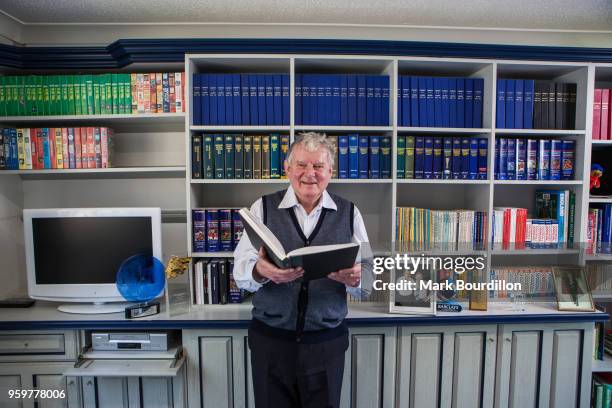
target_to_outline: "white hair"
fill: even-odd
[[[291,163],[293,152],[297,146],[302,146],[307,152],[314,152],[323,147],[327,154],[328,164],[333,167],[334,163],[335,147],[330,140],[325,134],[316,132],[305,132],[297,135],[293,144],[289,148],[286,158],[287,162]]]

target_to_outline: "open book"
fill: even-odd
[[[352,267],[355,262],[359,249],[359,244],[355,243],[332,245],[303,247],[286,253],[282,245],[273,233],[246,208],[241,208],[239,214],[249,239],[255,248],[265,247],[270,260],[280,268],[301,267],[305,270],[304,280],[313,280],[326,277],[329,273]]]

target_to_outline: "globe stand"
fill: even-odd
[[[160,302],[145,302],[125,307],[125,318],[129,319],[138,318],[155,315],[160,313]]]

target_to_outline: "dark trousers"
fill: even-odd
[[[345,353],[348,347],[348,336],[347,332],[333,339],[313,344],[307,344],[271,337],[249,329],[248,338],[251,355],[252,375],[256,408],[339,408],[345,357]]]

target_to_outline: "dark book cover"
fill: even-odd
[[[235,134],[234,137],[234,179],[244,179],[244,161],[243,138],[243,134]]]
[[[486,180],[488,175],[487,173],[488,165],[488,138],[478,138],[478,180]]]
[[[206,222],[206,252],[216,252],[220,250],[219,220],[219,215],[218,210],[210,209],[205,210]]]
[[[227,260],[223,259],[219,261],[219,304],[228,304],[229,279],[229,274]]]
[[[238,213],[238,209],[231,209],[232,223],[232,250],[234,250],[238,244],[242,236],[244,228],[242,221]]]
[[[269,139],[270,170],[270,179],[280,179],[281,175],[280,146],[280,135],[276,134],[270,134]]]
[[[213,135],[209,134],[204,134],[202,144],[202,172],[203,178],[208,179],[215,179],[214,155],[214,146]]]
[[[433,179],[442,179],[443,173],[443,137],[433,137]]]
[[[234,165],[235,157],[234,134],[225,134],[224,137],[224,149],[225,155],[224,159],[225,165],[225,179],[234,179]]]
[[[414,140],[415,140],[414,149],[414,179],[424,179],[424,137],[416,136]]]
[[[215,179],[225,179],[225,155],[224,134],[214,134],[214,161],[215,175]]]
[[[271,173],[271,166],[270,143],[270,135],[263,135],[261,138],[261,179],[270,179]]]
[[[349,148],[348,140],[348,136],[344,136],[340,135],[342,136],[338,136],[338,178],[343,179],[348,178],[349,174],[349,156],[348,152]]]
[[[369,178],[373,179],[377,179],[381,178],[380,155],[381,157],[380,144],[380,136],[373,135],[369,137]]]
[[[243,159],[243,177],[246,179],[253,179],[253,145],[252,146],[253,141],[253,137],[250,135],[243,135],[243,152],[244,150]]]
[[[399,180],[405,178],[406,172],[406,137],[398,134],[397,141],[397,165],[396,172],[397,170],[396,176]]]
[[[424,149],[423,154],[424,158],[423,161],[423,179],[433,179],[433,136],[424,136]]]
[[[198,134],[192,135],[192,179],[199,179],[203,178],[203,174],[202,170],[203,166],[202,155],[202,135]]]
[[[392,177],[391,171],[392,167],[392,150],[391,136],[381,136],[380,141],[380,170],[381,178],[388,179]]]
[[[359,157],[358,161],[359,171],[359,179],[365,179],[369,178],[369,162],[368,164],[369,158],[369,137],[360,134],[358,144],[358,153]]]
[[[252,147],[253,159],[252,161],[253,165],[252,170],[253,168],[253,179],[262,179],[262,136],[258,135],[254,135],[252,139],[253,142]]]
[[[207,250],[206,245],[206,215],[204,209],[192,209],[193,238],[192,247],[194,252],[203,252]]]

